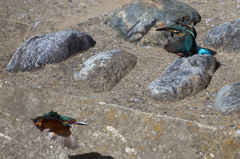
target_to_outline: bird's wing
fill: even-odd
[[[78,143],[77,139],[78,140],[76,136],[72,134],[70,130],[70,126],[63,126],[53,130],[49,130],[48,134],[48,138],[53,141],[61,145],[62,146],[66,147],[70,149],[76,149],[78,147]]]
[[[171,53],[176,53],[174,54],[180,53],[184,53],[182,54],[188,55],[191,48],[192,48],[194,40],[193,36],[189,34],[187,34],[174,41],[170,42],[164,46],[164,49],[167,51]]]

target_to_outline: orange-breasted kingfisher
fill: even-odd
[[[165,50],[171,53],[174,53],[180,56],[189,56],[195,54],[206,54],[210,55],[210,51],[208,49],[202,48],[196,43],[196,41],[197,33],[194,27],[185,23],[178,21],[172,20],[177,24],[173,24],[169,26],[162,28],[156,29],[156,31],[168,31],[181,37],[169,43],[164,46],[164,48]]]
[[[32,119],[36,127],[42,132],[46,129],[50,129],[48,132],[48,138],[53,141],[61,145],[70,149],[76,149],[78,146],[78,141],[77,143],[78,138],[74,135],[71,133],[70,129],[72,124],[83,125],[89,125],[85,122],[77,122],[74,118],[63,116],[59,114],[56,112],[51,111],[48,113],[46,113],[41,116],[39,116],[34,119]]]

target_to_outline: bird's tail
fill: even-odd
[[[202,54],[211,55],[210,51],[208,49],[202,48],[197,44],[196,45],[196,53],[198,54]]]

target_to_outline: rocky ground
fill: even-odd
[[[1,15],[0,32],[1,37],[0,42],[0,58],[1,72],[0,77],[1,85],[22,86],[31,89],[35,89],[48,90],[81,97],[86,99],[93,100],[97,103],[108,103],[120,105],[127,108],[155,115],[164,115],[188,120],[211,126],[227,132],[238,132],[240,129],[239,121],[240,117],[238,113],[233,113],[229,115],[224,115],[217,112],[214,107],[217,91],[225,85],[239,81],[240,69],[240,54],[231,52],[227,53],[220,50],[214,50],[216,53],[215,57],[220,64],[209,85],[205,90],[198,94],[177,102],[171,103],[158,103],[144,97],[144,92],[147,86],[154,80],[161,75],[164,70],[179,57],[173,54],[170,54],[161,48],[146,46],[141,46],[134,44],[125,42],[117,37],[118,32],[113,30],[109,26],[109,18],[112,14],[113,10],[131,0],[84,0],[80,2],[75,0],[41,1],[35,1],[25,0],[19,1],[9,0],[0,2]],[[95,47],[74,56],[60,63],[47,65],[31,72],[26,72],[10,73],[6,71],[6,67],[16,49],[28,38],[34,35],[66,30],[67,29],[72,29],[85,32],[92,36],[96,42]],[[123,50],[138,57],[137,64],[132,71],[117,84],[111,91],[99,93],[89,93],[82,89],[73,77],[75,72],[79,71],[80,64],[93,55],[108,50]],[[200,46],[204,46],[203,40],[207,32],[215,26],[237,19],[240,12],[240,1],[213,0],[209,1],[203,0],[180,0],[197,10],[202,17],[201,22],[196,25],[196,29],[198,34],[197,41]],[[51,110],[62,112],[67,112],[70,107],[60,106],[48,106],[41,108],[37,107],[29,108],[29,112],[28,117],[40,115]],[[19,115],[15,110],[22,109],[16,106],[1,105],[1,112],[13,115]],[[9,90],[0,89],[2,93]],[[87,114],[83,119],[88,120]],[[102,107],[100,104],[95,107]],[[93,112],[98,110],[92,110]]]

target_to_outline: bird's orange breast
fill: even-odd
[[[62,126],[62,125],[59,121],[53,120],[46,120],[46,119],[42,121],[42,126],[43,126],[48,129],[52,129],[53,130],[58,128]]]

